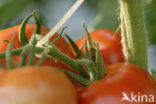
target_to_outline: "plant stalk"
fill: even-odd
[[[148,70],[147,55],[147,40],[145,32],[144,18],[143,13],[143,9],[142,0],[120,0],[121,18],[121,23],[122,39],[122,43],[124,50],[123,48],[125,55],[126,61],[130,62],[131,63],[135,64],[145,69],[146,70]],[[127,42],[127,44],[124,44],[124,42]],[[125,49],[125,47],[128,47],[128,49]]]

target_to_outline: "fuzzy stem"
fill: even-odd
[[[122,37],[122,39],[126,39],[127,40],[123,42],[127,42],[127,46],[122,42],[123,44],[123,48],[126,47],[128,47],[128,50],[126,49],[123,50],[127,50],[125,56],[127,53],[126,60],[134,64],[138,65],[146,70],[148,69],[147,56],[147,42],[145,32],[144,19],[143,15],[143,11],[142,0],[120,0],[121,16],[121,23],[123,24],[122,26],[125,26],[125,30],[124,29],[124,27],[121,28],[122,34],[125,31],[126,37],[123,38],[123,34]],[[124,52],[125,54],[125,51]]]

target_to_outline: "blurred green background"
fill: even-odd
[[[49,28],[52,28],[62,16],[63,16],[76,0],[0,0],[0,30],[6,28],[19,24],[20,24],[23,19],[36,8],[38,11],[38,17],[43,25],[44,25]],[[90,32],[91,31],[101,28],[106,28],[114,30],[117,30],[119,27],[119,9],[118,0],[85,0],[85,1],[81,6],[74,14],[65,24],[66,25],[70,27],[65,31],[75,40],[83,36],[84,35],[84,31],[82,26],[81,25],[81,21],[84,20],[88,27]],[[149,52],[149,67],[151,68],[155,68],[156,70],[156,11],[156,0],[143,0],[144,10],[145,23],[147,38],[148,36]],[[34,22],[33,18],[30,22]]]

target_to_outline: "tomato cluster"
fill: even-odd
[[[138,97],[133,102],[131,99],[131,93],[139,97],[142,95],[150,96],[154,96],[154,98],[149,98],[151,102],[148,102],[148,104],[152,104],[156,103],[156,83],[155,81],[148,72],[136,65],[124,62],[124,57],[122,52],[121,37],[119,34],[113,31],[105,29],[101,29],[90,33],[93,42],[99,44],[99,50],[101,54],[105,69],[105,73],[103,78],[95,80],[87,86],[83,86],[75,82],[71,82],[70,78],[64,73],[59,70],[64,69],[66,71],[76,71],[72,69],[64,63],[60,61],[55,61],[50,58],[46,58],[43,62],[40,67],[32,65],[15,68],[11,70],[0,69],[0,104],[125,104],[129,103],[134,104],[145,104],[148,98],[143,99],[138,101]],[[5,52],[9,44],[8,42],[5,42],[5,40],[10,41],[15,33],[15,38],[12,44],[18,49],[22,47],[19,41],[18,35],[20,25],[14,27],[0,31],[0,52]],[[64,55],[74,60],[81,60],[75,58],[73,50],[66,40],[61,36],[54,45]],[[29,40],[35,29],[35,25],[31,24],[27,24],[25,31],[27,36]],[[85,35],[84,37],[76,41],[75,42],[80,51],[87,39]],[[19,65],[18,64],[20,60],[20,55],[12,56],[12,59],[15,65]],[[49,29],[42,27],[42,34],[43,36],[49,32]],[[6,67],[6,59],[1,59],[0,62]],[[52,41],[59,36],[57,33],[49,40]],[[35,58],[35,63],[39,62],[39,58]],[[82,73],[74,73],[73,75],[78,76]],[[131,100],[124,100],[125,95]],[[85,48],[81,53],[86,54]]]

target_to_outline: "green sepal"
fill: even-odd
[[[67,27],[66,25],[62,30],[60,34],[56,39],[51,42],[50,41],[50,45],[54,45],[60,38],[62,35],[64,31]]]
[[[15,36],[14,34],[10,42],[10,43],[7,48],[5,54],[6,58],[6,62],[8,69],[9,70],[15,67],[15,65],[13,64],[11,50],[12,44],[14,40]]]
[[[77,58],[75,59],[80,58],[84,56],[83,53],[81,54],[82,53],[78,54],[77,55],[75,58]],[[83,51],[84,47],[84,44],[80,50],[81,53]]]
[[[85,39],[85,49],[86,55],[84,55],[88,58],[86,59],[92,59],[91,54],[89,52],[87,42]]]
[[[95,66],[94,62],[88,59],[81,59],[79,62],[80,65],[84,70],[85,71],[87,72],[91,81],[95,81],[97,77],[96,67]]]
[[[100,79],[104,77],[105,75],[105,69],[103,60],[101,54],[99,50],[99,45],[97,42],[96,51],[96,62],[95,60],[97,71],[97,78]]]
[[[74,41],[75,40],[72,40],[65,32],[65,37],[67,38],[73,49],[76,54],[77,58],[81,56],[82,56],[82,50],[80,50]]]
[[[91,37],[86,26],[85,25],[83,21],[82,24],[84,28],[87,35],[89,46],[91,52],[91,56],[92,58],[90,59],[95,60],[96,48],[95,50],[94,45]]]
[[[63,69],[57,69],[57,70],[65,72],[71,79],[84,86],[87,86],[91,84],[92,82],[92,81],[85,78],[74,73]]]
[[[26,25],[29,19],[33,16],[36,22],[36,29],[35,34],[39,34],[40,35],[42,30],[41,27],[41,26],[35,14],[36,12],[36,10],[34,10],[30,15],[25,18],[21,24],[19,34],[19,40],[22,46],[23,46],[29,43],[29,41],[26,35],[25,31]]]
[[[29,43],[28,39],[25,33],[25,31],[26,25],[29,19],[33,16],[36,11],[33,12],[28,16],[25,18],[21,24],[19,32],[19,40],[22,46],[23,46]]]
[[[33,15],[36,22],[36,29],[35,34],[39,34],[40,35],[42,31],[41,25],[35,14],[35,12]]]
[[[16,47],[7,40],[4,40],[4,42],[8,42],[6,43],[11,44],[12,48],[16,49]]]

